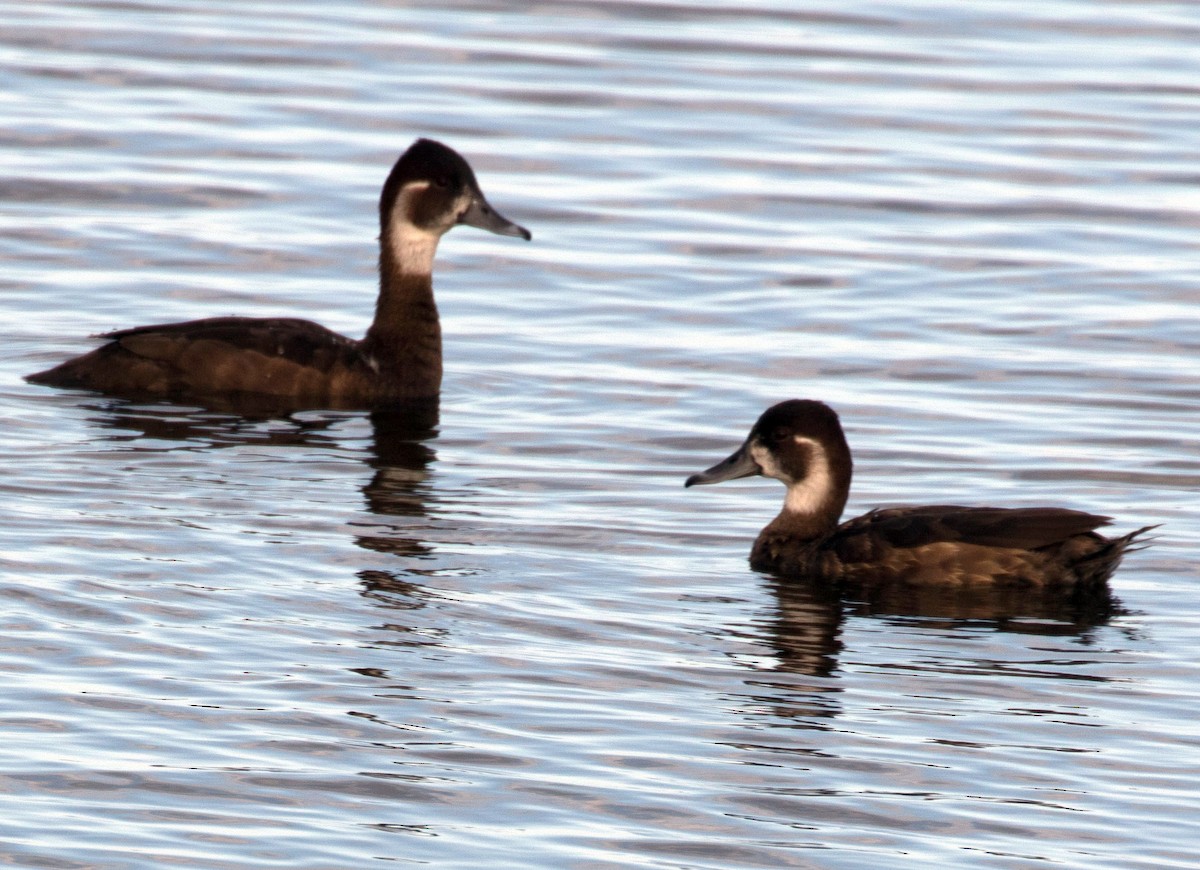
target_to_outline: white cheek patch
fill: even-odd
[[[428,181],[416,181],[404,185],[394,203],[386,243],[404,272],[414,274],[431,275],[437,247],[441,234],[417,227],[410,218],[413,198],[430,187]]]
[[[394,221],[401,223],[411,223],[410,215],[414,198],[425,191],[431,186],[429,181],[410,181],[402,186],[393,204],[392,217]]]
[[[801,514],[811,514],[817,511],[828,499],[833,487],[833,478],[826,453],[821,444],[813,439],[798,435],[793,437],[797,444],[807,446],[810,458],[806,475],[803,479],[789,483],[785,500],[785,510]]]

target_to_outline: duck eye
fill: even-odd
[[[771,432],[770,438],[772,443],[778,444],[785,440],[788,436],[788,432],[786,428],[778,427]]]
[[[440,175],[433,178],[433,183],[436,187],[444,189],[450,188],[452,182],[450,177],[446,175]]]

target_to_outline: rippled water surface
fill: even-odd
[[[0,3],[0,303],[3,307],[0,575],[0,852],[7,866],[360,868],[388,862],[446,867],[1193,867],[1200,858],[1197,517],[1200,380],[1200,10],[1188,4],[1115,2],[661,3],[177,3]],[[141,405],[25,384],[22,376],[93,346],[87,335],[121,326],[227,314],[303,316],[360,336],[374,311],[377,191],[397,154],[419,134],[440,138],[469,156],[492,203],[535,233],[531,244],[458,228],[441,243],[436,282],[447,346],[440,419],[423,432],[387,415],[316,411],[271,419],[172,405]],[[1118,530],[1161,522],[1153,547],[1130,555],[1113,581],[1115,606],[1069,609],[1030,600],[832,600],[748,570],[747,548],[783,494],[770,480],[684,491],[682,479],[728,454],[764,407],[786,397],[824,398],[840,410],[858,463],[850,512],[895,502],[1057,504],[1113,515]]]

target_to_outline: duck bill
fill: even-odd
[[[747,441],[743,446],[723,461],[702,472],[690,476],[685,483],[685,488],[697,485],[715,484],[727,481],[761,474],[761,469],[752,456]]]
[[[457,222],[463,224],[486,230],[504,236],[520,237],[528,241],[532,238],[531,234],[528,230],[504,217],[489,204],[482,194],[477,192],[472,198],[469,206],[459,217]]]

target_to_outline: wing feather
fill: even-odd
[[[981,546],[1033,550],[1058,544],[1074,536],[1090,532],[1109,523],[1111,518],[1063,508],[1005,508],[939,505],[876,510],[841,525],[833,535],[832,544],[848,544],[852,538],[866,534],[891,547],[905,549],[945,542],[954,542]]]

